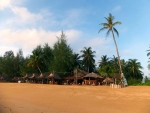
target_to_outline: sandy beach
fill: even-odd
[[[113,89],[108,86],[78,86],[56,85],[40,84],[8,83],[0,83],[0,113],[150,113],[150,87],[146,86],[132,86],[124,88],[118,89]]]

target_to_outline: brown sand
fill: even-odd
[[[55,85],[33,84],[5,83],[0,83],[0,113],[150,113],[150,87],[142,86],[128,87],[120,89],[113,89],[108,86],[77,86]]]

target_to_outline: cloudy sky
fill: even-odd
[[[116,53],[114,44],[111,35],[106,38],[106,31],[98,32],[100,28],[103,28],[98,24],[105,22],[104,16],[106,18],[110,12],[115,17],[115,21],[120,21],[123,23],[115,27],[118,29],[119,35],[119,39],[116,35],[116,38],[121,58],[126,60],[130,59],[137,59],[141,63],[144,68],[143,71],[146,76],[150,73],[147,68],[148,63],[148,59],[146,50],[148,50],[150,45],[150,27],[149,23],[150,19],[150,1],[148,0],[99,0],[88,1],[86,0],[0,0],[0,55],[3,55],[6,51],[13,50],[15,54],[19,49],[23,50],[25,56],[29,55],[33,49],[38,45],[42,45],[48,43],[52,48],[57,39],[56,36],[60,36],[61,30],[63,30],[67,36],[67,40],[74,52],[79,53],[85,47],[92,47],[92,51],[96,51],[96,61],[98,61],[102,55],[107,55],[108,57],[117,56]]]

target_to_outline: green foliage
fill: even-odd
[[[86,72],[90,72],[94,71],[95,67],[95,61],[94,57],[96,56],[93,54],[97,52],[91,50],[93,49],[90,47],[86,48],[85,46],[83,50],[81,50],[82,55],[80,56],[84,59],[82,59],[82,63],[84,70],[88,71]]]
[[[128,84],[129,85],[134,85],[141,84],[141,79],[129,78],[128,80],[127,78]]]
[[[49,71],[54,72],[52,71],[59,73],[59,75],[64,76],[66,76],[66,74],[71,74],[67,72],[69,72],[73,71],[74,67],[75,63],[74,65],[75,57],[72,50],[69,45],[68,45],[66,40],[66,36],[63,32],[63,30],[61,34],[60,37],[56,37],[58,38],[58,41],[54,44],[53,53],[54,58],[52,62],[52,64],[49,68]]]

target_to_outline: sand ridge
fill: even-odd
[[[150,113],[150,87],[146,86],[132,86],[124,88],[118,89],[113,89],[108,86],[78,86],[56,85],[41,84],[15,83],[0,83],[0,113]]]

